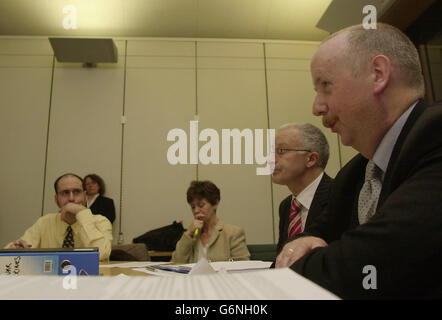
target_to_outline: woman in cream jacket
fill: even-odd
[[[194,218],[192,223],[179,240],[173,253],[171,262],[182,263],[195,263],[204,257],[209,261],[249,260],[250,254],[247,248],[244,229],[234,225],[226,224],[216,216],[216,211],[218,207],[220,199],[220,190],[211,181],[192,181],[187,193],[187,201],[191,208]]]

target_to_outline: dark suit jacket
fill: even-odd
[[[109,198],[99,195],[94,202],[90,208],[93,214],[99,214],[105,216],[112,224],[115,219],[115,208],[113,200]]]
[[[358,195],[363,183],[367,160],[360,155],[353,158],[336,176],[332,190],[330,203],[325,213],[315,220],[315,225],[311,227],[310,234],[322,237],[329,243],[328,247],[316,248],[292,265],[292,269],[343,298],[363,299],[368,298],[442,298],[442,127],[442,104],[435,104],[429,108],[421,100],[415,107],[404,126],[396,142],[385,175],[376,213],[368,222],[362,225],[358,225],[357,210]],[[364,281],[377,288],[368,290],[363,287]],[[376,270],[367,271],[366,266],[374,266]]]
[[[305,225],[304,231],[308,231],[313,222],[322,212],[328,203],[328,199],[329,189],[333,179],[324,173],[312,200],[310,208],[308,212],[307,219]],[[288,241],[288,236],[289,218],[292,198],[292,194],[282,201],[279,207],[279,240],[277,246],[277,254],[279,254],[283,247]]]

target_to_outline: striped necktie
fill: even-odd
[[[302,232],[301,217],[301,213],[300,215],[302,205],[298,203],[297,202],[295,198],[293,198],[292,203],[292,205],[290,209],[289,222],[289,230],[288,237],[289,239],[293,237]]]
[[[67,228],[67,233],[63,242],[62,248],[74,248],[74,244],[73,231],[71,226],[69,225]]]

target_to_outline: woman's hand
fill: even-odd
[[[200,234],[203,228],[204,224],[203,220],[198,219],[198,216],[196,216],[192,223],[189,227],[187,231],[187,235],[191,238],[195,237],[194,236],[195,230],[199,229],[199,232]]]

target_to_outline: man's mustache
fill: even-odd
[[[324,127],[329,128],[336,122],[338,118],[336,116],[332,115],[325,115],[327,116],[323,116],[322,121]]]

